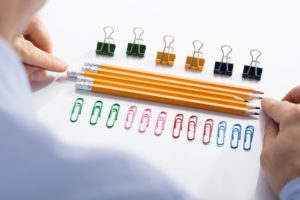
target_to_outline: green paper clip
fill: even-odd
[[[84,102],[83,98],[77,98],[74,104],[70,118],[70,121],[73,122],[73,123],[78,121],[79,116],[81,113]],[[79,106],[79,110],[77,114],[75,119],[73,119],[75,110],[77,106]]]
[[[110,36],[114,33],[114,29],[112,27],[108,26],[107,26],[103,28],[105,35],[105,37],[103,42],[99,42],[97,43],[96,54],[100,55],[104,55],[113,56],[116,46],[117,45],[113,44],[114,40],[115,39]],[[110,33],[106,30],[109,29],[110,29]]]
[[[99,100],[97,101],[96,101],[93,107],[92,113],[90,119],[90,124],[92,125],[96,125],[98,121],[98,120],[101,116],[102,109],[103,105],[103,102]],[[97,117],[94,122],[92,121],[93,115],[94,117],[95,112],[98,108],[98,112]],[[99,104],[101,105],[98,105]]]
[[[126,50],[127,55],[137,56],[140,57],[144,57],[146,49],[146,45],[142,44],[141,44],[144,40],[140,37],[143,35],[144,31],[143,29],[139,27],[135,27],[133,30],[135,37],[133,43],[128,43],[127,52]],[[137,34],[137,30],[140,30],[141,33],[139,34]]]
[[[113,104],[110,111],[107,121],[106,126],[108,128],[113,128],[116,121],[117,121],[120,108],[120,105],[118,104]],[[115,112],[115,116],[113,121],[111,125],[109,125],[109,122],[112,116],[113,112]]]

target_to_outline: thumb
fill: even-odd
[[[286,101],[280,101],[270,98],[264,98],[262,101],[262,107],[265,113],[278,124],[281,122],[283,116],[286,116],[287,113],[290,113],[294,107],[294,104],[290,103]]]
[[[29,80],[33,82],[41,82],[45,80],[46,78],[46,71],[44,69],[32,66],[25,64],[24,64]]]

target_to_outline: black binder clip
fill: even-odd
[[[244,78],[254,79],[257,80],[261,80],[261,77],[263,69],[259,67],[260,63],[258,60],[261,55],[261,52],[259,50],[255,49],[254,49],[250,51],[250,54],[252,58],[250,65],[245,65],[244,68],[242,76]],[[256,58],[254,60],[254,56],[253,53],[255,52],[259,53],[258,54]]]
[[[231,58],[229,56],[232,51],[232,47],[231,47],[228,45],[224,45],[221,47],[222,55],[223,53],[222,57],[221,62],[215,62],[214,72],[215,74],[219,74],[231,76],[232,74],[234,64],[230,63]],[[225,52],[224,49],[226,48],[230,49],[229,50],[227,54],[225,56]]]

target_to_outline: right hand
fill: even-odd
[[[279,101],[269,98],[262,99],[262,107],[264,111],[270,118],[265,127],[265,134],[263,144],[263,149],[261,155],[261,164],[271,188],[276,195],[278,196],[282,188],[290,181],[300,176],[300,103],[300,85],[289,92],[283,99],[283,101]]]

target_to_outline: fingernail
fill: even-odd
[[[61,60],[60,61],[60,65],[62,69],[66,70],[68,66],[68,65],[65,61]]]
[[[40,82],[38,81],[43,81],[44,80],[44,76],[45,76],[43,71],[41,70],[36,70],[38,71],[34,71],[31,75],[30,80],[33,81]]]

